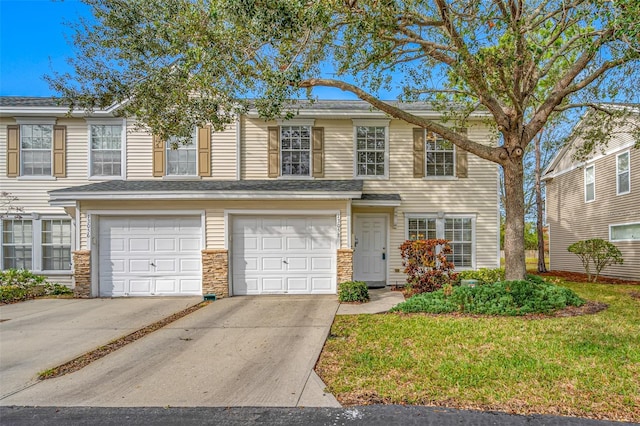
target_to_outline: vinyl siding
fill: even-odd
[[[389,278],[391,282],[404,282],[406,277],[402,272],[401,259],[398,248],[406,238],[404,213],[425,213],[466,214],[476,218],[476,268],[486,267],[493,268],[499,266],[498,247],[498,166],[468,153],[469,177],[464,179],[413,178],[413,126],[397,120],[391,120],[389,127],[389,168],[388,179],[364,179],[364,193],[392,193],[401,195],[401,206],[396,208],[397,227],[390,226],[390,245],[387,249],[388,257]],[[353,123],[351,119],[317,119],[313,126],[324,127],[325,137],[325,179],[354,179],[354,148]],[[267,128],[277,123],[246,117],[243,121],[241,175],[243,179],[267,179]],[[490,144],[490,134],[488,128],[479,124],[470,126],[468,132],[470,138],[476,141]],[[393,225],[393,209],[381,209],[354,207],[353,214],[386,211]]]
[[[547,219],[550,229],[550,269],[584,272],[581,262],[577,256],[567,251],[567,247],[576,241],[594,238],[609,240],[609,225],[640,222],[640,151],[630,149],[630,166],[631,192],[623,195],[616,195],[616,154],[608,155],[588,164],[595,164],[595,202],[584,203],[584,169],[579,168],[558,176],[547,183]],[[623,254],[624,264],[606,267],[603,275],[632,279],[640,279],[640,240],[631,242],[614,242]]]

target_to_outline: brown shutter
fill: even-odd
[[[53,176],[58,177],[66,177],[66,126],[56,125],[53,128],[54,133],[53,142]]]
[[[456,152],[456,176],[459,178],[468,178],[468,162],[467,151],[461,148],[456,146],[455,148]],[[456,131],[461,134],[466,135],[468,130],[465,128],[457,128]]]
[[[312,162],[313,170],[312,177],[323,178],[324,176],[324,128],[320,127],[312,127]]]
[[[413,178],[423,178],[425,175],[425,139],[424,141],[425,130],[422,128],[413,128]]]
[[[157,177],[163,177],[165,173],[165,155],[166,151],[165,142],[158,136],[154,135],[153,139],[152,176]]]
[[[8,125],[7,128],[8,135],[7,136],[7,177],[15,177],[19,176],[20,170],[20,125]]]
[[[199,176],[203,177],[207,177],[211,176],[211,126],[206,126],[202,128],[198,128],[198,170]]]
[[[280,176],[280,161],[279,157],[280,145],[280,131],[279,127],[275,126],[273,127],[268,127],[268,177],[273,178]]]

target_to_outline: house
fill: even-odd
[[[266,122],[250,111],[222,132],[213,132],[210,127],[195,129],[192,144],[171,150],[171,141],[164,142],[139,129],[133,120],[114,117],[115,109],[94,111],[89,117],[80,111],[71,113],[48,98],[0,97],[0,148],[6,161],[0,161],[0,187],[18,198],[25,214],[2,220],[2,268],[27,268],[74,287],[78,297],[215,294],[219,297],[277,293],[302,294],[336,294],[338,283],[353,279],[366,281],[372,286],[405,282],[399,246],[406,239],[439,237],[450,239],[457,269],[499,266],[498,166],[460,150],[435,135],[394,120],[358,101],[321,101],[303,105],[295,119]],[[486,112],[470,116],[467,131],[471,139],[490,144]],[[436,119],[441,115],[424,104],[408,104],[412,112]]]
[[[634,148],[636,141],[632,133],[634,128],[640,123],[636,117],[634,125],[631,121],[619,122],[614,128],[612,137],[604,151],[598,150],[585,162],[574,159],[574,153],[585,142],[581,136],[575,135],[567,145],[561,149],[543,174],[543,179],[546,184],[546,216],[549,229],[549,252],[551,269],[578,272],[585,272],[580,260],[575,254],[567,251],[568,246],[577,241],[598,238],[613,242],[622,253],[624,264],[610,266],[604,269],[603,275],[636,280],[640,279],[640,150]]]

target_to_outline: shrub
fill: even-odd
[[[351,281],[347,282],[339,283],[338,294],[338,298],[340,302],[365,302],[369,300],[369,295],[368,288],[366,283],[361,281]]]
[[[48,283],[44,277],[25,270],[10,269],[5,271],[0,271],[0,303],[9,303],[49,295],[58,295],[71,294],[72,290],[63,285],[54,283]]]
[[[588,281],[596,282],[601,271],[607,266],[615,264],[623,264],[622,252],[613,244],[607,241],[600,239],[590,239],[576,242],[570,245],[567,250],[572,253],[576,254],[580,259],[586,272]],[[591,263],[596,271],[592,281]]]
[[[446,256],[452,252],[447,240],[437,239],[429,239],[427,240],[406,241],[400,246],[401,254],[403,261],[404,271],[407,275],[407,287],[405,291],[408,296],[428,292],[432,292],[442,288],[443,286],[456,281],[457,274],[453,272],[454,264],[448,261]]]
[[[472,270],[462,271],[458,273],[458,281],[465,279],[473,279],[478,280],[479,285],[490,284],[505,280],[505,272],[504,268],[490,269],[486,268],[482,268],[478,270]]]
[[[570,306],[580,306],[585,303],[570,289],[547,283],[543,280],[535,279],[536,280],[505,281],[474,287],[453,287],[448,293],[442,290],[431,293],[417,295],[398,305],[391,310],[408,313],[413,312],[441,313],[458,312],[476,314],[501,315],[524,315],[534,313],[549,313]]]

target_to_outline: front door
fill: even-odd
[[[367,282],[369,287],[377,287],[386,285],[386,258],[387,254],[386,250],[387,234],[386,228],[387,216],[356,216],[355,221],[354,262],[354,280]]]

